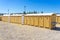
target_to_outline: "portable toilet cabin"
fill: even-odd
[[[4,14],[2,17],[2,21],[7,22],[8,22],[8,17],[9,15],[8,14]]]
[[[34,14],[26,14],[25,16],[24,14],[26,25],[37,26],[38,26],[38,16],[37,16]]]
[[[27,16],[24,16],[24,25],[27,25]]]
[[[2,21],[2,16],[0,16],[0,21]]]
[[[25,14],[24,17],[24,24],[27,25],[34,25],[30,23],[34,21],[31,20],[33,20],[31,15],[29,14]]]
[[[54,13],[48,13],[44,14],[44,26],[45,28],[49,28],[50,29],[55,28],[56,22],[56,14]]]
[[[31,18],[32,18],[29,14],[25,14],[24,17],[24,24],[29,25],[31,25]]]
[[[57,25],[58,24],[60,24],[60,13],[55,14],[57,15],[56,18]]]
[[[21,24],[22,22],[22,15],[17,15],[19,14],[15,15],[11,15],[10,18],[10,22],[17,23],[17,24]]]
[[[15,17],[14,16],[10,16],[10,21],[11,23],[15,23]]]

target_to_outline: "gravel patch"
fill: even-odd
[[[36,27],[32,26],[24,25],[16,24],[3,22],[0,22],[0,40],[60,40],[60,31],[52,30],[47,29],[43,28]]]

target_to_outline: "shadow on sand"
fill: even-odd
[[[53,30],[60,31],[60,27],[56,27],[51,30]]]

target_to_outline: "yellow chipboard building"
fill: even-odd
[[[56,18],[56,14],[28,14],[24,16],[25,18],[25,20],[23,20],[27,23],[24,24],[28,25],[32,25],[37,27],[50,28],[50,29],[54,27],[55,27]]]
[[[25,25],[29,25],[38,27],[47,28],[51,29],[55,27],[56,22],[60,22],[60,17],[59,16],[55,16],[57,15],[53,13],[42,13],[38,14],[25,14],[23,18],[23,20],[22,19],[22,15],[16,15],[12,16],[11,14],[10,18],[10,22],[13,23],[22,24],[23,21],[24,24]],[[9,17],[7,16],[2,16],[2,21],[8,22],[9,20],[8,21]]]
[[[10,22],[12,23],[16,23],[21,24],[22,19],[21,16],[10,16]],[[2,16],[2,21],[7,22],[9,21],[9,16]]]

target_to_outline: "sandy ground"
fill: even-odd
[[[60,40],[60,29],[59,31],[55,30],[51,30],[43,28],[36,27],[32,26],[24,25],[12,24],[13,23],[0,22],[0,40]]]

